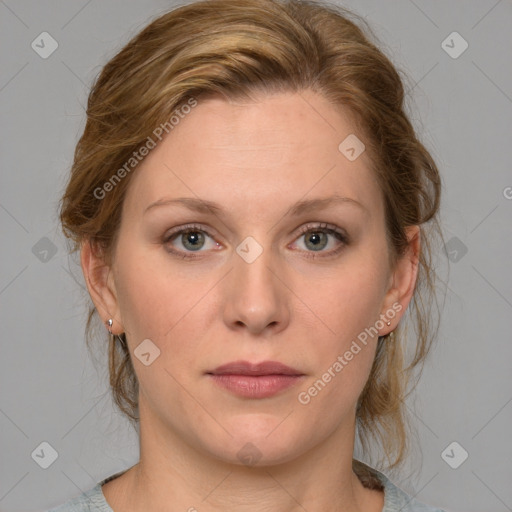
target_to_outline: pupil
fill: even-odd
[[[308,242],[308,245],[312,244],[310,248],[312,248],[317,251],[319,247],[322,248],[325,246],[326,239],[326,234],[324,233],[313,233],[307,238]],[[324,242],[323,244],[322,246],[322,242]]]
[[[184,239],[184,246],[190,249],[195,250],[196,250],[201,247],[201,243],[203,235],[198,232],[190,232],[185,234]]]

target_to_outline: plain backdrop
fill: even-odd
[[[152,18],[174,6],[172,2],[160,0],[23,0],[0,0],[1,67],[0,92],[1,127],[1,168],[0,213],[2,248],[0,287],[2,339],[0,362],[0,511],[31,511],[48,509],[94,486],[100,480],[138,462],[138,445],[135,433],[113,407],[108,389],[105,354],[99,353],[96,365],[90,357],[84,342],[85,296],[79,266],[68,254],[57,220],[57,205],[65,183],[75,145],[85,123],[84,110],[89,87],[103,64]],[[408,402],[418,434],[417,453],[394,481],[422,501],[456,512],[504,512],[512,510],[512,447],[510,441],[512,410],[512,349],[510,331],[512,311],[511,245],[512,219],[512,65],[512,3],[508,0],[437,1],[416,0],[355,0],[342,3],[367,18],[395,65],[407,75],[411,120],[440,167],[443,183],[442,217],[447,245],[437,251],[439,269],[451,269],[443,294],[443,316],[438,340],[418,388]],[[44,470],[41,449],[54,462]]]

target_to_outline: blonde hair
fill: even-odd
[[[365,451],[373,439],[382,447],[389,469],[402,462],[408,447],[404,398],[413,387],[411,378],[422,365],[439,325],[433,325],[432,305],[435,300],[435,275],[431,261],[431,243],[436,235],[442,236],[437,217],[441,190],[440,176],[433,158],[418,139],[405,111],[403,83],[393,64],[369,38],[353,19],[366,26],[365,20],[341,7],[309,0],[207,0],[181,6],[155,19],[106,64],[92,87],[87,104],[87,123],[75,151],[69,182],[62,199],[61,220],[65,235],[74,242],[73,251],[78,250],[83,241],[90,240],[110,263],[120,222],[121,208],[132,173],[127,173],[101,200],[96,193],[154,132],[155,128],[167,123],[179,105],[200,95],[222,95],[229,98],[251,98],[251,93],[296,92],[311,89],[353,115],[357,133],[362,136],[385,201],[385,216],[390,260],[393,264],[408,246],[405,227],[419,224],[422,242],[417,283],[408,313],[416,332],[415,346],[409,356],[405,349],[406,337],[402,324],[395,331],[393,341],[387,342],[388,335],[379,339],[375,360],[367,383],[360,397],[356,416],[358,436]],[[135,424],[138,420],[138,384],[126,344],[112,338],[109,353],[110,384],[116,404]],[[95,310],[91,307],[87,323],[88,345],[91,323]]]

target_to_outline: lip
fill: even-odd
[[[255,376],[278,375],[299,376],[303,375],[300,371],[276,361],[265,361],[258,363],[253,363],[245,361],[235,361],[220,366],[211,372],[207,372],[214,375],[242,375]]]
[[[266,361],[259,363],[252,363],[245,361],[235,361],[220,366],[207,374],[216,384],[236,395],[248,398],[267,398],[275,395],[297,384],[305,376],[300,371],[276,361]]]

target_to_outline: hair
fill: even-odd
[[[120,224],[123,201],[133,173],[126,173],[99,199],[97,194],[130,159],[159,126],[166,126],[178,107],[193,98],[199,99],[213,95],[236,99],[252,99],[255,93],[266,94],[312,90],[352,116],[356,132],[363,141],[385,202],[385,220],[390,262],[393,266],[408,247],[406,227],[420,226],[421,243],[416,286],[407,313],[394,332],[394,340],[388,341],[389,335],[380,337],[370,375],[359,400],[356,415],[357,435],[366,456],[372,440],[382,449],[387,468],[393,468],[402,463],[410,444],[405,399],[414,387],[439,326],[433,321],[432,306],[435,301],[435,272],[432,265],[432,246],[435,236],[443,238],[438,218],[441,189],[439,172],[432,157],[418,138],[406,112],[404,88],[400,73],[372,39],[377,40],[363,18],[339,6],[310,0],[205,0],[179,6],[154,20],[130,41],[104,66],[92,87],[88,100],[86,127],[76,147],[69,180],[61,201],[60,217],[64,233],[73,243],[70,252],[76,252],[86,240],[111,264]],[[138,384],[124,335],[110,338],[109,359],[110,384],[115,404],[136,426],[138,422]],[[91,303],[86,329],[88,347],[95,308]],[[408,322],[415,328],[414,342],[406,336]],[[363,471],[354,458],[354,467],[361,475]]]

